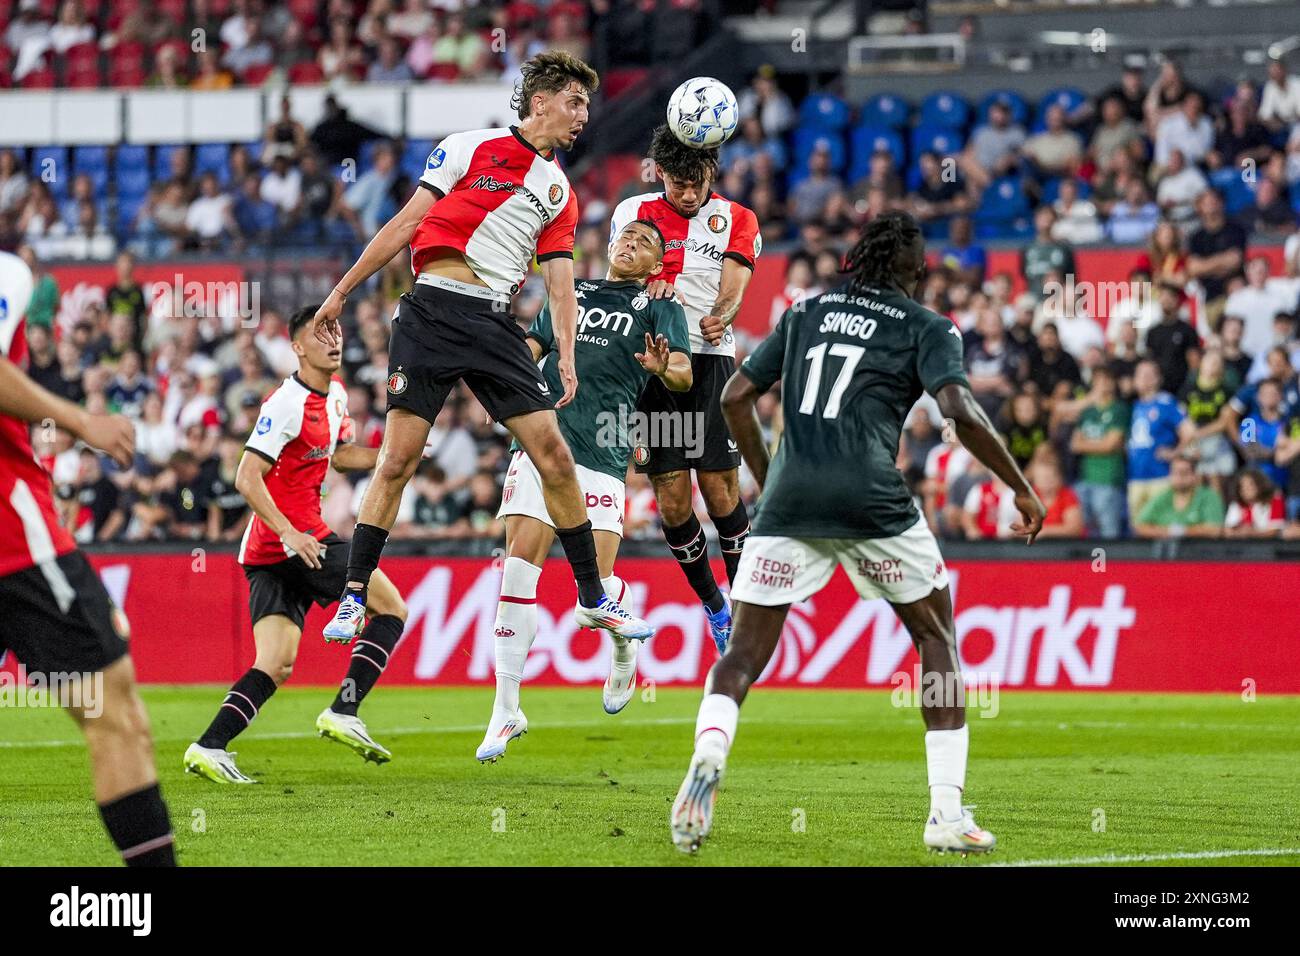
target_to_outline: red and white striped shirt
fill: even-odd
[[[328,393],[311,389],[295,375],[289,377],[263,402],[254,431],[247,441],[245,448],[274,464],[263,480],[273,501],[296,530],[322,540],[332,532],[321,517],[321,490],[329,463],[339,441],[351,441],[352,425],[347,410],[347,391],[340,378],[332,378]],[[244,532],[238,560],[243,565],[263,565],[285,560],[288,555],[279,537],[255,514]]]
[[[576,197],[554,155],[544,156],[525,141],[514,126],[453,134],[442,141],[429,156],[419,183],[440,196],[418,226],[411,241],[412,267],[417,276],[428,261],[449,249],[460,253],[479,278],[496,292],[514,294],[522,284],[535,254],[539,262],[558,257],[572,258],[578,214]]]
[[[666,245],[662,272],[657,276],[672,283],[682,299],[694,354],[735,355],[735,339],[729,327],[718,345],[711,345],[704,340],[699,328],[700,320],[709,314],[719,294],[723,259],[731,258],[752,269],[761,251],[762,243],[756,216],[748,208],[712,193],[694,216],[686,217],[676,210],[661,191],[630,197],[617,205],[611,220],[611,244],[630,221],[648,219],[656,224],[665,237]]]
[[[59,525],[49,475],[35,459],[27,422],[8,415],[0,415],[0,576],[12,574],[52,560],[76,549],[71,533]],[[30,270],[22,260],[10,253],[0,253],[0,355],[25,370],[28,358],[23,319],[33,291],[33,280]]]
[[[1285,508],[1283,496],[1277,492],[1269,502],[1256,502],[1246,507],[1237,501],[1232,502],[1228,507],[1225,517],[1225,527],[1229,529],[1246,528],[1260,530],[1281,531],[1285,522]]]

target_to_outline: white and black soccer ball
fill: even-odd
[[[687,146],[704,149],[720,146],[732,136],[738,126],[739,114],[736,97],[728,86],[713,77],[695,77],[681,84],[671,96],[666,111],[667,124],[677,138]]]

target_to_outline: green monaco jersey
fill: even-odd
[[[763,392],[781,379],[784,428],[753,523],[754,535],[823,538],[879,538],[902,534],[920,518],[902,473],[895,466],[903,423],[923,390],[933,394],[949,383],[966,385],[961,334],[954,324],[894,290],[871,287],[856,293],[844,285],[787,309],[770,335],[739,368]]]
[[[636,354],[645,351],[645,334],[665,336],[672,351],[690,354],[690,340],[683,307],[672,299],[650,299],[641,283],[631,280],[580,280],[574,284],[579,306],[575,347],[575,368],[580,384],[573,402],[557,411],[561,431],[578,465],[625,480],[637,422],[635,410],[639,394],[650,375],[637,361]],[[552,395],[564,394],[556,360],[550,357],[557,351],[548,301],[526,334],[543,346],[541,369]]]

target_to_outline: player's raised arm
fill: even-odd
[[[424,187],[423,182],[402,209],[380,229],[366,247],[358,260],[339,281],[322,304],[316,315],[315,334],[320,341],[333,345],[340,339],[338,320],[347,297],[351,292],[390,262],[396,254],[409,244],[419,224],[440,195],[434,189]]]
[[[935,395],[942,416],[954,424],[959,440],[975,457],[1011,488],[1022,520],[1011,525],[1014,534],[1026,537],[1026,543],[1031,544],[1041,529],[1046,511],[1042,503],[966,385],[954,382],[940,387]]]
[[[91,446],[104,452],[124,467],[129,467],[133,459],[135,438],[133,424],[125,416],[93,414],[77,405],[51,393],[33,381],[8,359],[0,356],[0,414],[10,415],[30,423],[49,421]]]
[[[568,405],[576,395],[578,382],[574,360],[574,351],[576,342],[578,307],[574,289],[573,259],[557,255],[540,263],[548,299],[552,329],[558,360],[557,368],[564,388],[564,395],[554,404],[557,409]]]

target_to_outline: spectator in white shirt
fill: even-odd
[[[199,195],[189,206],[186,216],[186,226],[204,248],[213,245],[225,235],[232,235],[237,231],[233,219],[231,197],[222,192],[215,174],[208,172],[201,177],[199,183]]]
[[[753,115],[759,118],[766,136],[780,136],[795,124],[796,115],[790,100],[776,84],[774,67],[765,64],[755,77],[750,86],[743,90],[738,97],[738,108],[741,121]]]
[[[1269,260],[1263,256],[1256,256],[1248,262],[1245,270],[1247,283],[1229,296],[1225,305],[1225,314],[1239,316],[1243,321],[1242,349],[1249,354],[1258,356],[1266,352],[1274,343],[1274,317],[1279,313],[1292,311],[1296,303],[1287,280],[1274,280],[1269,278]]]
[[[1155,140],[1154,161],[1157,166],[1163,168],[1170,164],[1171,155],[1175,150],[1181,151],[1189,164],[1201,163],[1212,149],[1214,142],[1214,128],[1204,109],[1204,102],[1201,94],[1194,90],[1188,92],[1183,99],[1180,110],[1162,120],[1157,127]]]
[[[1188,163],[1182,151],[1174,148],[1170,153],[1168,166],[1157,187],[1157,203],[1168,218],[1178,222],[1188,222],[1195,217],[1195,199],[1209,187],[1208,181],[1197,167]]]
[[[1273,132],[1300,121],[1300,77],[1288,76],[1285,65],[1281,60],[1271,60],[1268,69],[1268,79],[1263,88],[1258,118]]]
[[[283,216],[292,214],[298,207],[301,197],[301,176],[298,170],[290,165],[289,161],[284,155],[279,155],[273,161],[271,170],[263,177],[260,187],[260,199],[274,205]]]
[[[1094,203],[1079,198],[1079,185],[1076,179],[1068,177],[1061,181],[1057,200],[1054,205],[1058,218],[1051,231],[1052,238],[1058,241],[1073,244],[1085,244],[1099,242],[1103,237],[1103,231]]]

